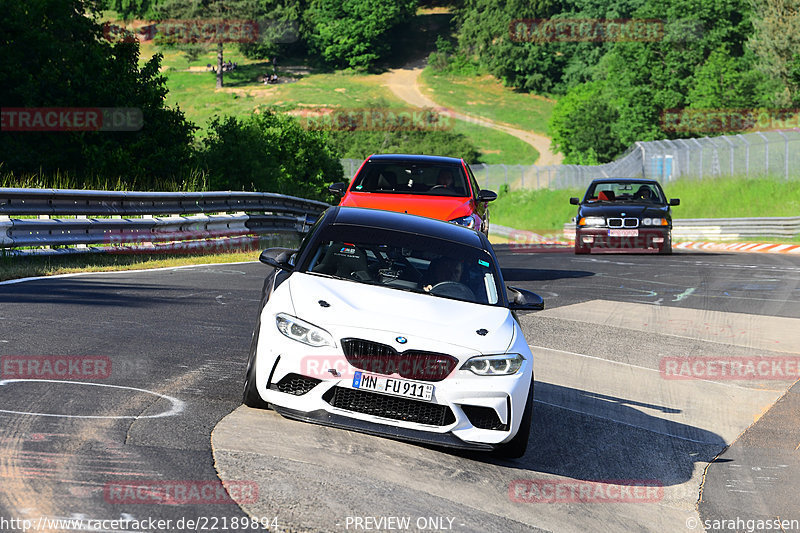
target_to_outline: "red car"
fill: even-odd
[[[328,189],[334,194],[343,196],[339,206],[362,207],[408,213],[451,222],[488,234],[489,226],[488,202],[497,198],[496,192],[481,190],[470,168],[463,159],[422,155],[371,155],[362,164],[349,185],[341,182],[332,184]]]

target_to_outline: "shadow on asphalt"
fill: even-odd
[[[63,278],[55,278],[51,280],[44,279],[34,283],[23,283],[0,286],[0,303],[56,304],[137,307],[152,307],[162,303],[174,303],[174,298],[180,298],[183,303],[191,303],[193,294],[200,302],[199,291],[190,287],[181,288],[162,284],[151,284],[92,279],[91,281]],[[41,284],[47,284],[45,290]]]
[[[484,463],[495,464],[518,469],[521,477],[535,479],[537,473],[545,473],[579,480],[612,482],[625,485],[639,485],[654,481],[664,486],[681,484],[692,477],[695,462],[708,463],[727,445],[721,436],[700,428],[651,416],[636,407],[667,413],[680,412],[668,406],[653,405],[542,382],[536,382],[532,429],[526,454],[520,459],[506,460],[475,452],[451,451],[446,452]]]

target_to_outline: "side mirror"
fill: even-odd
[[[569,200],[571,205],[579,205],[580,201],[579,202],[579,198],[575,197],[571,197]]]
[[[512,310],[527,311],[531,311],[544,310],[545,306],[544,302],[541,296],[528,290],[515,287],[507,287],[510,297],[510,304],[509,308]]]
[[[335,195],[340,196],[344,196],[345,192],[347,188],[347,184],[341,182],[337,182],[332,184],[328,187],[329,192]]]
[[[497,195],[496,192],[489,190],[480,190],[478,194],[478,201],[485,202],[489,202],[497,199]]]
[[[672,206],[676,206],[680,205],[680,199],[675,198],[669,200],[669,205]]]
[[[294,271],[294,266],[291,261],[291,257],[297,250],[286,248],[270,248],[265,250],[260,254],[259,261],[274,268],[289,271]]]

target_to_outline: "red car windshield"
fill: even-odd
[[[356,177],[351,192],[414,194],[467,197],[470,193],[462,168],[458,165],[405,163],[401,162],[370,162],[366,163]]]

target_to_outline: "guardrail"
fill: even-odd
[[[90,251],[94,252],[123,251],[196,251],[202,249],[239,249],[257,244],[259,235],[283,232],[303,234],[329,204],[275,193],[239,192],[185,192],[181,193],[96,191],[65,189],[28,189],[0,188],[0,248],[13,249],[38,247],[25,253],[53,252],[53,247],[69,247],[60,251]],[[38,217],[34,218],[11,218],[15,216]]]

